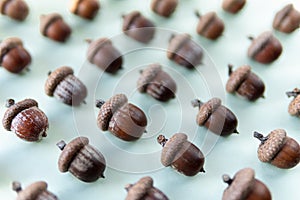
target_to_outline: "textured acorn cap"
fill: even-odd
[[[242,200],[246,199],[253,187],[255,183],[255,173],[253,169],[249,168],[244,168],[236,173],[233,179],[233,181],[226,189],[223,194],[222,200]]]
[[[281,129],[275,129],[277,130],[273,130],[267,137],[267,140],[261,144],[260,145],[258,149],[258,157],[260,161],[265,162],[270,162],[277,154],[282,148],[284,145],[286,141],[286,137],[287,138],[285,130]]]
[[[137,17],[141,16],[141,13],[138,11],[133,11],[131,12],[123,17],[123,28],[122,26],[123,31],[125,31],[129,30],[129,28],[131,24]]]
[[[179,48],[181,48],[182,45],[188,41],[191,40],[191,36],[189,34],[185,33],[184,34],[180,34],[172,36],[172,37],[169,42],[168,50],[167,55],[168,58],[172,59],[177,52]]]
[[[246,65],[239,67],[239,68],[232,72],[227,82],[226,87],[227,92],[232,93],[234,93],[247,77],[251,72],[251,67],[247,65]]]
[[[139,181],[130,187],[128,188],[128,192],[127,196],[125,200],[139,200],[141,199],[147,194],[148,190],[152,188],[153,186],[153,179],[151,177],[147,176],[142,178]]]
[[[10,50],[18,46],[23,46],[22,40],[20,38],[14,37],[9,37],[11,38],[7,38],[0,43],[0,63],[2,63],[2,60],[5,54]]]
[[[52,14],[42,15],[40,17],[40,32],[44,35],[46,36],[46,32],[49,25],[55,21],[61,19],[62,21],[62,16],[60,14],[56,13],[50,13]]]
[[[87,53],[87,57],[89,61],[93,62],[93,59],[95,55],[100,49],[101,48],[105,45],[112,45],[112,43],[110,39],[106,38],[99,38],[99,39],[92,41],[89,45]]]
[[[300,116],[300,95],[296,96],[290,103],[288,109],[288,111],[291,115]]]
[[[213,112],[220,106],[221,106],[221,99],[217,98],[212,98],[212,99],[208,101],[202,105],[201,106],[197,115],[197,116],[196,120],[199,125],[203,125],[208,119]]]
[[[248,49],[248,56],[252,58],[256,56],[256,55],[261,49],[261,47],[268,43],[271,39],[275,39],[277,40],[273,35],[271,31],[265,31],[252,41],[252,42],[249,48]]]
[[[39,182],[32,183],[32,184],[28,186],[24,189],[18,192],[17,200],[33,200],[37,199],[40,194],[46,191],[47,191],[47,183],[43,181],[37,181]],[[14,181],[13,185],[16,184],[20,184],[15,182]]]
[[[141,74],[138,80],[137,85],[139,91],[141,92],[145,92],[147,88],[147,85],[152,82],[152,81],[162,69],[162,67],[158,64],[151,64],[145,69],[143,69]]]

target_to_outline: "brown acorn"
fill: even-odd
[[[87,53],[87,58],[89,62],[96,65],[100,68],[106,72],[113,74],[117,72],[120,69],[122,69],[123,59],[122,55],[113,45],[111,40],[107,38],[100,38],[98,39],[93,41],[89,40],[86,41],[90,43]]]
[[[239,12],[244,6],[246,4],[246,0],[223,0],[222,6],[223,10],[224,10],[230,13],[235,14]]]
[[[254,132],[254,137],[260,140],[262,142],[261,143],[258,149],[258,157],[260,161],[270,163],[278,168],[287,169],[295,167],[299,162],[300,160],[300,147],[297,141],[287,136],[285,130],[281,129],[277,129],[272,131],[269,135],[265,137],[261,134],[257,132]]]
[[[250,40],[252,40],[252,44],[249,46],[248,51],[248,57],[249,57],[263,64],[267,64],[272,62],[279,58],[282,52],[282,46],[280,42],[270,31],[265,31],[267,32],[264,32],[256,38],[249,37]]]
[[[175,10],[178,4],[178,0],[152,0],[151,3],[151,7],[152,11],[161,16],[166,17],[170,17],[171,14],[174,13]]]
[[[126,95],[122,94],[116,94],[107,101],[99,100],[96,103],[96,107],[100,108],[97,120],[97,124],[99,128],[103,131],[109,130],[112,134],[121,139],[125,141],[133,141],[139,139],[145,131],[147,124],[147,119],[144,113],[141,109],[134,105],[128,102]]]
[[[21,39],[15,37],[11,37],[4,40],[0,43],[0,65],[4,67],[7,70],[12,73],[19,73],[27,67],[31,62],[31,56],[28,52],[23,46]]]
[[[158,143],[162,145],[163,149],[161,155],[161,163],[166,167],[170,166],[175,169],[179,172],[187,176],[193,176],[200,172],[205,172],[203,167],[205,160],[204,156],[200,149],[190,142],[189,142],[186,134],[182,133],[175,133],[170,139],[166,139],[164,135],[159,135],[157,139]]]
[[[170,99],[175,97],[176,88],[176,84],[175,82],[169,74],[162,70],[162,68],[160,64],[151,64],[145,69],[141,71],[141,75],[137,83],[138,90],[142,93],[147,93],[157,100],[162,101],[164,102],[169,100]]]
[[[272,198],[270,191],[264,183],[259,180],[255,178],[255,173],[253,169],[249,168],[245,168],[240,170],[236,173],[232,179],[227,175],[223,175],[223,181],[229,185],[224,191],[223,195],[222,200],[271,200]]]
[[[142,43],[147,43],[151,41],[154,36],[155,32],[155,26],[152,21],[143,16],[140,12],[136,11],[132,11],[131,13],[122,16],[123,18],[123,25],[122,29],[125,34],[134,39]]]
[[[100,4],[98,0],[73,0],[71,3],[70,10],[73,14],[77,15],[85,19],[91,20],[94,19],[94,18],[98,12],[98,11],[100,8]]]
[[[204,126],[208,128],[209,130],[218,135],[225,136],[227,136],[233,133],[238,133],[237,128],[238,121],[236,117],[233,112],[221,104],[221,99],[217,98],[213,98],[205,103],[204,103],[197,99],[196,99],[191,102],[193,107],[198,107],[199,111],[197,115],[196,121],[199,126]]]
[[[184,66],[189,69],[192,69],[202,63],[203,53],[203,49],[196,43],[192,40],[190,35],[185,33],[184,34],[172,35],[169,41],[169,44],[167,53],[167,57],[171,60],[172,60],[178,64]]]
[[[63,66],[58,68],[52,72],[49,73],[48,79],[47,79],[44,87],[45,89],[45,93],[49,96],[54,96],[60,101],[68,105],[74,106],[78,106],[79,104],[83,102],[87,95],[87,89],[85,85],[76,77],[74,76],[74,72],[72,68],[65,66]]]
[[[215,12],[209,12],[204,15],[202,15],[198,12],[196,12],[196,15],[199,19],[198,25],[196,30],[198,34],[206,38],[213,40],[215,40],[222,35],[223,32],[225,27],[223,22],[222,19],[219,18]]]
[[[279,11],[277,12],[273,21],[273,28],[284,33],[290,33],[294,31],[299,28],[300,24],[300,12],[295,9],[293,5],[294,4],[289,4],[287,5]]]
[[[124,199],[127,200],[168,200],[168,197],[161,191],[155,187],[153,185],[153,180],[151,177],[147,176],[142,178],[136,183],[134,184],[129,184],[124,188],[126,189],[128,193],[126,198]]]
[[[72,31],[68,24],[65,23],[61,15],[57,13],[50,13],[52,14],[42,15],[40,17],[40,32],[45,36],[55,41],[60,42],[65,42],[69,37]]]
[[[8,99],[6,105],[8,108],[5,113],[2,122],[5,129],[9,131],[13,131],[18,137],[29,142],[38,141],[47,136],[46,132],[49,126],[47,116],[38,108],[38,104],[35,100],[31,99],[26,99],[17,103],[13,99]]]
[[[1,14],[6,15],[11,18],[18,21],[23,21],[28,16],[29,12],[29,8],[26,2],[22,0],[1,0],[0,3],[0,10]]]
[[[49,191],[47,189],[48,186],[46,182],[42,181],[38,181],[33,183],[28,186],[23,190],[20,183],[18,182],[13,182],[12,185],[12,189],[17,192],[18,196],[17,196],[16,200],[58,200],[57,196],[52,193]]]
[[[88,182],[94,182],[100,178],[104,178],[103,172],[105,171],[106,166],[106,162],[104,157],[97,149],[90,145],[88,138],[84,137],[77,137],[67,144],[63,140],[56,144],[62,151],[59,158],[58,163],[59,170],[64,173],[68,171],[81,181]]]
[[[255,101],[260,97],[264,98],[263,94],[265,90],[265,86],[263,82],[255,73],[251,72],[251,67],[247,65],[244,65],[240,67],[234,71],[232,71],[233,66],[232,65],[228,65],[229,71],[229,78],[227,82],[226,87],[227,92],[231,93],[235,93],[235,92],[244,97],[250,101]]]
[[[294,98],[290,103],[288,108],[288,112],[293,116],[295,116],[300,117],[300,90],[297,88],[296,87],[293,91],[289,92],[286,93],[288,97],[294,97]]]

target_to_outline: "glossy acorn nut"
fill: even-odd
[[[55,41],[60,42],[65,42],[69,37],[72,31],[68,24],[65,23],[61,15],[57,13],[50,13],[52,14],[42,15],[40,17],[40,31],[42,34],[43,35]]]
[[[117,72],[120,69],[122,69],[123,60],[122,55],[113,45],[111,40],[107,38],[100,38],[98,39],[93,41],[89,40],[86,41],[89,42],[89,45],[87,53],[87,58],[89,62],[98,66],[98,67],[106,72],[113,74]]]
[[[200,19],[199,20],[196,30],[198,34],[206,38],[213,40],[215,40],[222,35],[223,32],[225,27],[223,21],[219,18],[215,12],[209,12],[204,15],[202,15],[198,12],[196,12],[196,16]]]
[[[98,11],[100,8],[100,4],[98,0],[73,0],[71,3],[70,10],[73,14],[77,15],[85,19],[91,20],[94,19],[94,18],[98,12]]]
[[[104,178],[103,172],[105,171],[106,166],[106,162],[104,157],[97,149],[90,145],[88,138],[84,137],[77,137],[67,144],[63,140],[56,144],[62,151],[59,158],[58,163],[59,170],[64,173],[68,171],[81,181],[86,182],[94,182],[100,178]]]
[[[155,32],[155,26],[152,21],[151,21],[145,17],[139,12],[138,11],[134,11],[130,13],[122,16],[123,18],[123,25],[122,29],[125,34],[134,39],[142,43],[147,43],[151,41],[154,36]]]
[[[58,200],[57,196],[52,193],[49,191],[47,189],[48,186],[46,182],[42,181],[38,181],[33,183],[28,186],[23,190],[20,183],[18,182],[13,182],[12,185],[12,189],[17,192],[18,196],[17,196],[16,200]]]
[[[47,116],[38,108],[38,104],[35,100],[31,99],[26,99],[17,103],[13,99],[8,99],[6,105],[7,109],[2,120],[3,126],[6,130],[14,132],[18,137],[29,142],[38,141],[42,139],[42,138],[47,136],[46,130],[47,131],[49,125]]]
[[[81,103],[83,102],[87,95],[87,89],[85,85],[76,77],[74,76],[74,72],[72,68],[65,66],[61,66],[63,67],[58,68],[52,72],[49,72],[49,75],[47,80],[46,81],[44,88],[47,95],[52,97],[53,96],[59,100],[60,101],[68,105],[73,106],[77,106]]]
[[[255,178],[255,173],[253,169],[249,168],[245,168],[240,170],[236,173],[232,179],[231,179],[229,175],[223,175],[223,181],[229,185],[224,191],[223,194],[222,200],[271,200],[272,198],[270,191],[264,183],[259,180]]]
[[[251,72],[251,67],[247,65],[244,65],[240,67],[234,71],[232,71],[233,66],[232,65],[228,65],[229,71],[229,78],[227,82],[226,87],[227,92],[232,93],[237,93],[250,101],[255,101],[260,97],[264,98],[263,94],[265,90],[265,86],[263,82],[255,73]]]
[[[98,114],[97,123],[98,127],[103,131],[109,130],[112,134],[121,139],[125,141],[133,141],[139,139],[145,131],[147,124],[147,119],[144,113],[141,109],[134,105],[128,102],[126,95],[122,94],[116,94],[107,101],[99,100],[96,102],[96,106],[100,109]]]
[[[226,106],[221,105],[221,99],[217,98],[212,98],[212,99],[205,103],[201,102],[200,100],[196,99],[191,102],[193,107],[198,107],[199,109],[196,119],[197,124],[200,126],[204,126],[214,133],[218,135],[225,136],[227,136],[233,133],[238,133],[237,128],[238,121],[236,117],[232,111],[225,107]]]
[[[173,98],[175,98],[176,87],[176,83],[175,82],[169,74],[162,70],[162,67],[158,64],[151,64],[145,69],[141,71],[141,75],[138,80],[137,84],[138,90],[142,93],[147,93],[157,100],[165,102]]]
[[[166,167],[170,166],[175,169],[179,172],[187,176],[193,176],[200,172],[205,172],[203,168],[205,160],[204,156],[200,149],[190,142],[189,142],[186,134],[182,133],[175,133],[170,139],[166,139],[164,135],[159,135],[157,139],[158,143],[162,145],[163,149],[161,155],[161,163]]]
[[[171,60],[172,60],[178,64],[184,66],[189,69],[192,69],[202,63],[203,53],[203,51],[201,47],[190,38],[192,37],[188,34],[184,33],[185,34],[172,35],[169,41],[169,44],[167,53],[167,57]]]
[[[161,16],[166,17],[170,17],[170,16],[175,10],[178,4],[178,0],[152,0],[151,3],[151,7],[152,11]]]
[[[295,9],[293,5],[294,4],[289,4],[287,5],[279,11],[277,12],[273,21],[273,28],[281,32],[286,33],[290,33],[294,31],[299,28],[300,24],[300,12]]]
[[[270,31],[265,31],[267,32],[264,32],[256,38],[249,37],[250,40],[252,40],[252,44],[249,46],[248,51],[248,56],[253,59],[263,64],[267,64],[272,62],[276,60],[281,55],[282,51],[282,46],[280,42]]]
[[[288,113],[289,111],[290,115],[300,117],[300,90],[297,88],[294,89],[294,90],[290,92],[286,92],[287,96],[290,97],[294,97],[294,98],[290,103],[288,109]]]
[[[28,51],[24,48],[21,39],[15,37],[11,37],[4,40],[0,43],[0,65],[10,72],[13,73],[19,73],[28,66],[31,62],[31,56]]]
[[[124,199],[127,200],[168,200],[168,197],[161,191],[155,187],[153,185],[153,180],[151,177],[147,176],[142,178],[139,181],[134,184],[129,184],[124,188],[126,189],[128,193],[126,198]]]
[[[246,4],[246,0],[223,0],[222,5],[223,10],[224,10],[230,13],[235,14],[239,12],[244,6]]]
[[[254,137],[260,140],[262,142],[261,143],[258,149],[258,157],[260,161],[270,163],[278,168],[287,169],[295,167],[299,162],[300,160],[300,147],[297,141],[287,136],[285,130],[281,129],[277,129],[272,131],[269,135],[265,137],[261,134],[257,132],[254,132]]]
[[[1,14],[6,15],[11,18],[18,21],[23,21],[28,16],[29,12],[29,8],[26,2],[22,0],[1,0],[0,3],[0,10]]]

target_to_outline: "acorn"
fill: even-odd
[[[90,145],[88,138],[84,137],[77,137],[67,144],[63,140],[56,144],[62,151],[59,158],[58,162],[58,166],[59,170],[63,173],[68,171],[81,181],[86,182],[94,182],[100,178],[104,178],[103,172],[105,171],[106,166],[106,162],[104,157],[97,149]]]
[[[47,117],[42,110],[38,109],[38,104],[35,100],[31,99],[26,99],[17,103],[12,99],[8,99],[6,105],[7,109],[4,115],[2,122],[3,126],[6,130],[14,132],[18,137],[26,141],[32,142],[41,140],[42,138],[47,136],[46,132],[49,126]]]
[[[294,97],[294,98],[290,103],[288,109],[288,113],[289,111],[290,115],[300,117],[300,90],[297,88],[296,87],[293,91],[289,92],[286,93],[288,97]]]
[[[151,177],[147,176],[142,178],[139,181],[134,184],[129,184],[124,188],[126,189],[128,193],[126,198],[124,199],[127,200],[168,200],[168,197],[161,191],[155,187],[153,185],[153,180]]]
[[[217,98],[213,98],[208,101],[204,103],[197,99],[193,100],[191,103],[193,107],[198,107],[199,109],[196,119],[197,124],[200,126],[204,126],[214,133],[221,136],[227,136],[233,133],[238,133],[237,129],[238,121],[236,117],[233,112],[226,107],[222,105],[221,99]]]
[[[120,69],[122,69],[123,59],[122,55],[113,45],[111,40],[107,38],[100,38],[98,39],[93,41],[89,40],[86,41],[90,43],[88,49],[87,54],[87,58],[89,62],[96,65],[101,69],[109,73],[114,74]]]
[[[138,80],[137,84],[138,90],[142,93],[147,93],[157,100],[165,102],[166,101],[170,100],[171,98],[175,98],[176,87],[176,83],[175,82],[169,74],[162,70],[162,68],[160,64],[150,64],[147,68],[141,71],[141,75]]]
[[[133,141],[139,139],[145,131],[147,124],[147,119],[144,113],[141,109],[134,105],[128,102],[126,95],[122,94],[116,94],[107,101],[105,102],[102,100],[97,100],[96,105],[100,110],[99,111],[97,119],[97,124],[99,128],[103,131],[109,130],[112,134],[121,139],[125,141]]]
[[[59,100],[60,101],[68,105],[73,106],[77,106],[81,103],[83,102],[87,95],[87,89],[85,85],[76,77],[74,76],[74,72],[72,68],[67,66],[63,66],[58,68],[52,72],[49,72],[49,75],[46,81],[44,88],[47,95],[52,97],[53,96]]]
[[[123,18],[123,25],[122,29],[124,33],[135,40],[136,40],[142,43],[146,43],[150,42],[153,38],[155,33],[155,27],[154,23],[145,17],[138,11],[132,11],[131,13],[122,16]]]
[[[264,98],[263,94],[265,90],[265,86],[264,83],[255,73],[251,72],[251,67],[248,65],[244,65],[238,68],[234,71],[232,71],[233,66],[232,65],[228,65],[229,71],[229,78],[227,82],[226,87],[227,92],[231,93],[235,93],[235,92],[244,97],[250,101],[255,101],[260,97]]]
[[[234,14],[238,13],[244,6],[246,4],[246,0],[223,0],[222,5],[223,10],[228,12]]]
[[[85,19],[92,20],[97,15],[98,11],[100,8],[100,4],[98,0],[73,0],[71,3],[70,8],[69,8],[72,13]]]
[[[205,172],[203,167],[205,160],[204,156],[200,149],[190,142],[189,142],[186,134],[182,133],[175,133],[170,139],[166,139],[164,135],[159,135],[157,138],[158,143],[162,145],[163,149],[161,155],[161,163],[166,167],[170,166],[179,172],[187,176],[193,176],[200,172]]]
[[[9,37],[11,38],[4,39],[0,44],[0,65],[4,67],[7,70],[12,73],[19,73],[26,68],[31,62],[31,56],[27,50],[23,47],[23,43],[22,40],[16,37]]]
[[[240,170],[236,173],[232,179],[231,179],[229,175],[223,175],[223,181],[229,185],[224,191],[223,194],[222,200],[271,200],[272,198],[270,191],[266,185],[262,182],[259,180],[255,178],[255,173],[253,169],[249,168],[245,168]]]
[[[198,12],[195,13],[199,20],[196,30],[198,34],[206,38],[213,40],[215,40],[222,35],[223,32],[225,27],[224,22],[217,16],[216,12],[209,12],[204,15],[202,15]]]
[[[296,141],[292,138],[288,137],[285,130],[281,129],[277,129],[272,131],[269,135],[265,137],[261,134],[257,132],[254,132],[254,137],[260,140],[262,142],[261,143],[258,149],[258,156],[259,160],[263,162],[267,162],[279,168],[286,169],[292,168],[294,167],[299,163],[300,159],[300,147],[297,141]]]
[[[22,0],[1,0],[0,3],[0,10],[1,14],[6,15],[12,19],[16,20],[17,21],[24,21],[28,15],[29,13],[29,8],[26,2]]]
[[[49,191],[47,189],[48,186],[46,182],[42,181],[38,181],[31,184],[24,189],[22,189],[21,184],[18,182],[13,182],[12,185],[12,189],[17,192],[18,195],[16,199],[19,200],[58,200],[57,196]]]
[[[287,5],[279,11],[277,12],[273,21],[273,28],[281,32],[286,33],[290,33],[294,31],[299,28],[300,24],[300,12],[295,9],[293,5],[294,4],[289,4]]]
[[[263,64],[268,64],[273,62],[277,59],[278,59],[282,52],[282,46],[280,42],[270,31],[266,31],[261,34],[256,38],[250,37],[248,38],[253,41],[252,42],[248,49],[248,57],[249,57]]]
[[[64,21],[61,15],[57,13],[50,13],[52,14],[42,15],[40,17],[40,31],[42,34],[43,35],[55,41],[60,42],[65,42],[69,37],[72,31],[68,24],[64,22]]]
[[[168,50],[167,53],[167,57],[171,60],[172,60],[178,64],[183,66],[189,69],[192,69],[202,63],[203,53],[203,49],[196,43],[192,40],[190,35],[185,33],[183,34],[171,35],[169,42]]]
[[[150,6],[152,11],[159,15],[163,17],[170,17],[171,14],[174,13],[175,10],[178,4],[178,0],[152,0],[151,2],[151,6]]]

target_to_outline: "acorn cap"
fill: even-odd
[[[3,126],[6,130],[10,131],[11,125],[12,120],[14,119],[16,115],[17,115],[24,110],[25,110],[32,107],[38,107],[38,103],[35,100],[31,99],[26,99],[21,101],[17,103],[16,103],[8,108],[5,113],[2,121],[3,125]]]
[[[152,82],[152,81],[162,69],[162,67],[158,64],[151,64],[145,69],[143,69],[141,74],[138,80],[137,85],[139,91],[141,92],[145,92],[147,88],[147,85]]]
[[[47,191],[47,183],[43,181],[39,181],[34,183],[33,183],[25,188],[25,189],[18,192],[18,197],[15,199],[20,200],[33,200],[37,199],[40,194],[46,191]],[[13,184],[20,184],[15,182],[14,182]]]
[[[297,95],[290,103],[288,109],[288,111],[291,115],[300,116],[300,95]]]
[[[112,45],[112,43],[110,39],[106,38],[100,38],[91,42],[88,48],[87,55],[88,60],[92,62],[93,62],[93,59],[95,55],[99,50],[101,48],[105,45],[107,44]]]
[[[63,79],[69,75],[73,75],[74,72],[72,68],[67,66],[63,66],[58,68],[52,72],[51,73],[48,77],[45,84],[44,89],[45,89],[45,93],[49,96],[53,96],[53,94],[57,86]]]
[[[122,94],[116,94],[103,104],[100,109],[99,112],[97,120],[97,124],[100,129],[104,131],[108,130],[109,122],[115,111],[128,102],[126,95]]]
[[[56,13],[50,13],[52,14],[42,15],[40,17],[40,32],[44,35],[46,36],[46,32],[49,25],[55,21],[61,19],[62,21],[62,16],[60,14]]]
[[[59,158],[58,163],[59,170],[62,172],[64,172],[68,171],[70,165],[74,158],[78,153],[84,146],[89,144],[89,142],[88,138],[84,137],[78,137],[74,139],[65,146],[62,151]]]
[[[152,188],[153,186],[153,179],[151,177],[147,176],[142,178],[139,181],[130,187],[128,188],[128,192],[127,196],[125,200],[139,200],[141,199],[147,194],[148,190]]]
[[[174,35],[169,42],[168,50],[167,55],[168,58],[172,59],[177,52],[179,48],[181,48],[182,45],[188,41],[191,40],[191,36],[189,34],[185,33],[183,34]]]
[[[251,67],[247,65],[246,65],[239,67],[239,68],[232,72],[227,82],[226,87],[227,92],[232,93],[234,93],[247,77],[251,72]]]
[[[251,191],[255,183],[255,173],[253,169],[249,168],[244,168],[236,173],[231,184],[227,187],[223,194],[222,200],[245,200]]]
[[[281,129],[275,129],[277,130],[273,130],[267,137],[267,140],[261,144],[260,145],[258,149],[258,157],[260,161],[265,162],[270,162],[277,154],[282,148],[284,145],[286,141],[287,136],[285,130]]]
[[[78,5],[84,0],[73,0],[71,3],[69,8],[72,13],[76,13],[77,11]]]
[[[265,31],[252,41],[252,42],[249,48],[248,49],[248,56],[252,58],[256,56],[256,55],[261,49],[261,47],[266,45],[271,39],[275,39],[277,40],[273,35],[271,31]]]
[[[0,63],[2,63],[2,60],[5,54],[10,50],[18,46],[23,46],[22,40],[20,38],[14,37],[9,37],[11,38],[7,38],[0,43]]]
[[[197,28],[197,30],[200,30],[200,32],[204,32],[209,25],[215,20],[218,18],[216,12],[210,12],[206,13],[205,15],[203,15],[199,18],[199,22]]]
[[[129,28],[132,23],[137,17],[141,16],[141,13],[138,11],[132,11],[132,12],[126,15],[124,15],[123,20],[123,28],[122,26],[123,31],[125,31],[129,30]]]
[[[221,99],[217,98],[212,98],[212,99],[208,101],[202,105],[201,106],[197,115],[197,116],[196,120],[199,125],[203,125],[208,119],[213,112],[220,106],[221,106]]]

